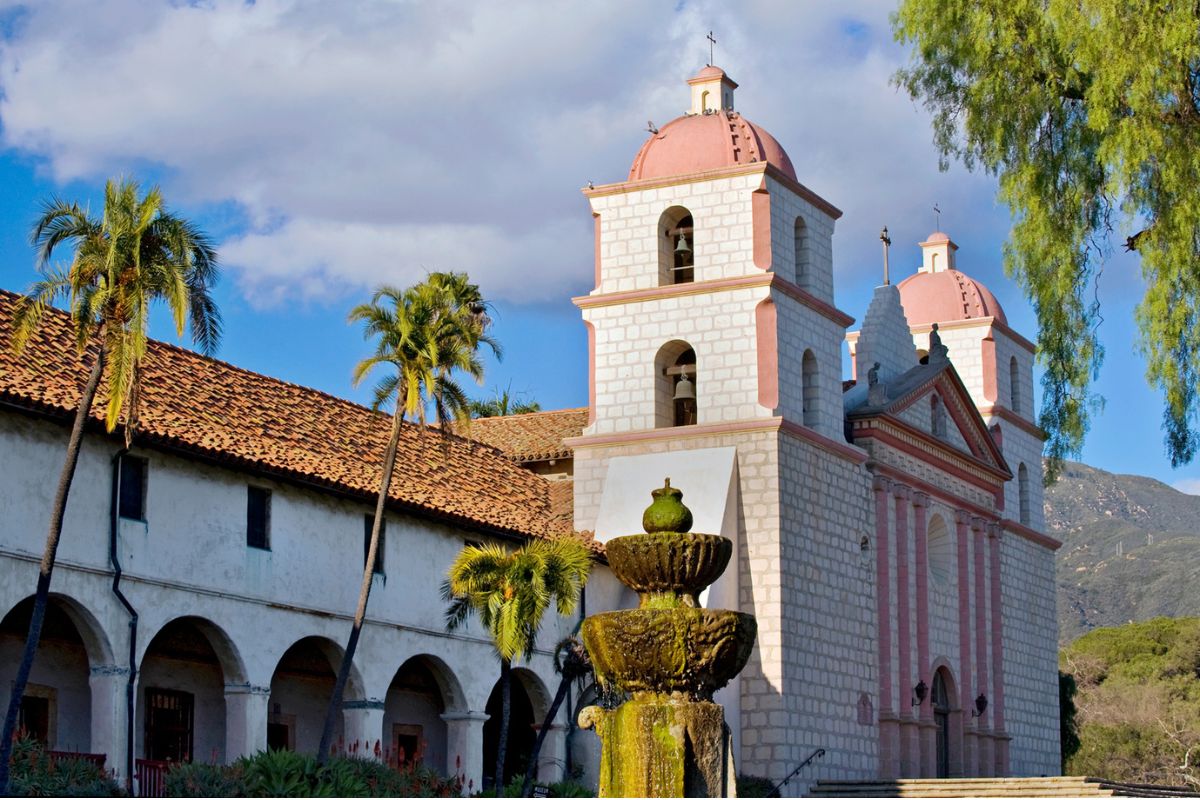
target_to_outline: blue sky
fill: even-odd
[[[161,185],[174,208],[201,223],[219,241],[226,274],[218,292],[227,327],[220,356],[244,367],[360,400],[367,394],[349,387],[350,368],[368,347],[344,321],[346,311],[382,281],[406,285],[432,269],[467,269],[496,303],[496,333],[507,350],[478,394],[509,386],[551,408],[586,404],[586,352],[583,328],[569,298],[591,289],[591,218],[579,187],[624,179],[650,119],[661,125],[683,111],[689,98],[683,81],[708,59],[707,30],[717,31],[717,60],[739,82],[738,107],[784,143],[802,181],[845,211],[834,238],[837,305],[860,319],[879,275],[878,228],[892,230],[894,275],[909,274],[919,262],[917,243],[934,228],[933,203],[942,207],[942,225],[960,245],[959,266],[994,290],[1014,327],[1034,338],[1033,312],[999,264],[1010,216],[994,199],[994,180],[956,167],[940,174],[926,116],[888,81],[907,55],[891,41],[887,5],[875,2],[814,3],[614,2],[552,6],[536,2],[464,2],[448,15],[437,4],[372,1],[353,5],[284,0],[192,2],[44,0],[29,5],[0,0],[0,288],[22,290],[35,275],[26,233],[42,199],[55,195],[98,203],[104,178],[124,172]],[[1134,349],[1133,307],[1142,290],[1138,263],[1118,250],[1101,278],[1106,362],[1097,388],[1108,404],[1094,422],[1082,459],[1107,470],[1146,474],[1200,493],[1200,464],[1172,470],[1162,447],[1160,399],[1144,384],[1144,364]]]

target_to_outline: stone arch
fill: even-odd
[[[445,662],[436,656],[421,654],[406,659],[393,676],[384,698],[383,734],[386,760],[390,763],[421,763],[449,775],[457,772],[457,765],[450,760],[460,754],[450,754],[448,730],[443,715],[466,712],[468,707],[462,687],[457,677]]]
[[[92,669],[115,665],[109,639],[96,617],[73,597],[58,593],[50,593],[37,653],[22,702],[21,723],[30,733],[53,749],[89,752],[92,747]],[[0,695],[6,706],[25,645],[35,597],[29,596],[14,604],[0,620],[0,686],[4,690]]]
[[[510,781],[513,775],[523,774],[536,738],[536,727],[542,724],[550,703],[549,693],[540,678],[529,669],[514,667],[511,671],[510,719],[506,751],[505,779]],[[483,751],[485,783],[495,783],[495,762],[499,736],[501,687],[498,679],[487,702],[486,711],[490,716],[484,727],[484,747]]]
[[[146,640],[150,643],[166,628],[177,623],[186,623],[195,627],[207,640],[220,664],[226,683],[246,683],[248,679],[248,671],[240,652],[233,640],[222,626],[205,617],[193,615],[188,615],[167,620]]]
[[[696,353],[690,344],[681,340],[672,340],[661,347],[655,357],[654,367],[655,427],[659,428],[695,424],[698,420],[698,400],[701,387]],[[686,380],[691,385],[690,391],[693,396],[690,400],[685,398],[676,399],[677,394],[688,394],[678,386]]]
[[[1028,469],[1023,461],[1018,468],[1018,484],[1019,518],[1020,524],[1028,526],[1031,522],[1031,508],[1030,491]]]
[[[138,713],[135,722],[137,733],[135,751],[140,757],[153,761],[183,762],[202,761],[220,763],[226,760],[227,726],[225,695],[226,684],[246,684],[246,669],[240,654],[229,635],[216,623],[200,616],[182,616],[168,620],[150,636],[140,662],[137,687]]]
[[[810,239],[807,229],[807,225],[803,217],[798,216],[794,223],[794,273],[796,284],[805,289],[811,289],[812,284],[810,246]]]
[[[657,248],[659,259],[658,283],[662,286],[693,282],[695,278],[695,247],[694,224],[692,213],[684,206],[670,206],[660,216],[657,228]]]
[[[948,660],[943,657],[933,661],[929,681],[931,695],[930,702],[934,712],[935,729],[934,748],[935,777],[954,777],[963,775],[963,713],[959,700],[959,688]]]
[[[318,748],[328,703],[344,652],[340,645],[325,637],[313,635],[301,638],[293,642],[279,658],[272,675],[268,705],[268,746],[313,754]],[[363,680],[356,666],[352,665],[344,694],[344,702],[362,702],[365,698]],[[345,719],[338,719],[335,738],[340,742],[345,742]]]
[[[930,405],[930,419],[931,431],[934,436],[940,439],[947,439],[947,415],[945,407],[939,396],[936,393],[931,396]]]
[[[817,360],[811,349],[805,349],[802,359],[802,414],[803,424],[807,427],[813,428],[817,427],[819,420],[819,376]]]

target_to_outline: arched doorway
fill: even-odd
[[[936,728],[935,742],[936,764],[936,778],[948,778],[951,774],[951,719],[953,694],[947,670],[941,667],[935,673],[932,687],[931,700]]]
[[[447,726],[441,715],[461,705],[461,690],[454,675],[441,660],[431,656],[419,655],[405,661],[392,680],[385,699],[383,727],[387,760],[391,762],[419,763],[448,775],[456,772],[456,765],[448,762],[450,757],[447,748]]]
[[[327,709],[342,656],[342,648],[324,637],[311,636],[297,641],[281,657],[273,674],[268,709],[268,748],[293,750],[314,755],[319,747]],[[361,683],[356,670],[352,669],[344,694],[344,700],[361,699]],[[344,719],[339,716],[335,729],[335,742],[343,746],[345,739]]]
[[[241,662],[227,635],[211,622],[197,617],[183,617],[167,623],[152,639],[142,660],[139,672],[137,734],[140,757],[151,761],[224,763],[225,759],[226,725],[225,683],[244,680]]]
[[[90,670],[93,665],[111,663],[111,652],[93,617],[68,598],[52,594],[47,607],[38,649],[21,704],[19,726],[50,749],[83,752],[91,752],[91,701]],[[32,614],[34,599],[30,597],[17,604],[0,621],[0,685],[5,706],[21,659]]]
[[[515,667],[512,671],[511,685],[510,718],[505,759],[505,781],[511,781],[515,775],[523,775],[531,757],[537,733],[536,727],[542,723],[548,705],[540,680],[530,671]],[[485,710],[489,717],[484,726],[484,762],[483,766],[485,785],[495,785],[495,766],[500,730],[501,708],[501,686],[498,680],[490,696]]]

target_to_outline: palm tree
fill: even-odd
[[[431,405],[443,433],[450,422],[468,419],[468,398],[453,377],[459,371],[482,383],[484,369],[478,355],[479,345],[486,344],[500,358],[500,346],[485,332],[488,325],[487,308],[477,285],[471,283],[465,273],[432,273],[421,283],[404,290],[388,286],[379,287],[369,303],[358,305],[349,313],[349,321],[364,323],[364,337],[376,339],[375,353],[357,364],[352,379],[356,386],[378,367],[389,369],[374,388],[373,409],[394,405],[390,439],[383,455],[372,529],[352,628],[328,707],[317,758],[322,764],[328,758],[345,689],[365,619],[389,489],[393,475],[401,430],[405,417],[416,419],[424,427],[427,406]]]
[[[470,400],[470,412],[472,417],[477,418],[527,414],[537,412],[541,410],[540,404],[534,400],[526,401],[518,399],[521,393],[512,393],[511,383],[503,390],[495,389],[492,397],[485,400]]]
[[[546,734],[552,725],[571,685],[583,682],[594,675],[590,656],[582,642],[575,636],[569,636],[560,641],[556,647],[554,655],[554,669],[560,676],[560,682],[554,698],[540,728],[527,766],[522,793],[522,797],[530,797],[534,775]]]
[[[167,211],[157,186],[139,198],[139,185],[131,179],[106,182],[104,216],[98,221],[77,204],[54,198],[46,203],[30,234],[43,276],[17,304],[14,315],[13,351],[21,353],[52,303],[67,299],[76,346],[81,359],[91,359],[88,376],[79,400],[55,497],[25,646],[13,685],[0,742],[0,794],[6,793],[12,742],[21,702],[40,639],[66,506],[80,451],[83,429],[100,385],[104,381],[108,398],[105,414],[106,429],[112,433],[124,414],[125,447],[129,446],[137,424],[140,370],[148,342],[147,329],[151,302],[163,300],[171,310],[178,335],[189,322],[193,340],[206,354],[215,350],[221,331],[219,312],[209,292],[217,278],[217,255],[208,237],[193,224]],[[51,258],[64,246],[74,246],[73,258],[66,270],[51,266]]]
[[[573,539],[542,540],[535,538],[513,552],[498,544],[469,545],[462,550],[449,569],[441,594],[449,604],[446,613],[447,629],[452,631],[465,623],[472,614],[476,614],[490,635],[501,663],[501,718],[495,770],[495,785],[500,792],[506,783],[504,773],[511,704],[511,668],[514,657],[531,657],[542,618],[553,602],[560,616],[573,613],[590,572],[591,555],[583,544]]]

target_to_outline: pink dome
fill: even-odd
[[[736,112],[717,111],[710,113],[685,115],[674,120],[649,137],[638,153],[631,167],[628,180],[668,177],[764,161],[775,166],[795,181],[796,173],[788,155],[774,137]]]
[[[920,272],[907,278],[898,284],[902,305],[910,325],[921,325],[987,317],[993,317],[1007,325],[1006,315],[993,294],[981,283],[954,269],[947,269],[934,272]]]

